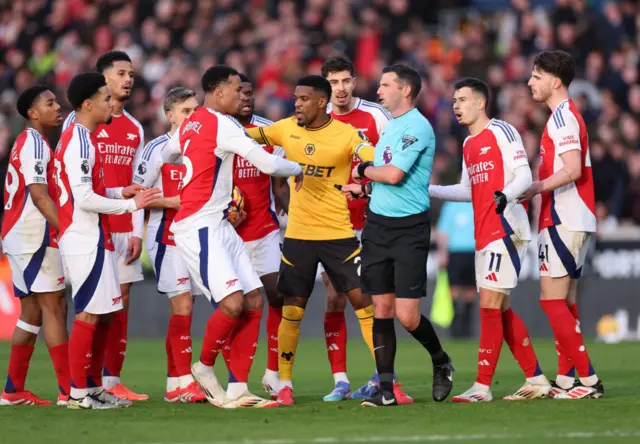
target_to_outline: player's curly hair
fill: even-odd
[[[50,90],[46,85],[37,84],[27,89],[21,93],[17,100],[16,107],[19,114],[27,120],[29,120],[28,111],[43,92]]]
[[[122,61],[131,63],[131,59],[126,53],[122,51],[115,50],[106,53],[100,56],[96,63],[96,68],[97,72],[102,73],[106,70],[114,66],[114,62]]]
[[[326,95],[327,101],[331,96],[331,85],[328,80],[321,76],[315,75],[309,75],[299,79],[296,86],[307,86],[312,88],[316,91],[324,93]]]
[[[212,92],[222,84],[229,81],[230,76],[239,75],[237,70],[231,67],[223,65],[215,65],[206,70],[201,79],[202,87],[205,93],[209,93]]]
[[[569,53],[561,50],[553,50],[549,51],[542,51],[534,58],[534,70],[545,72],[559,78],[564,86],[568,87],[575,77],[576,73],[576,68],[575,61]]]
[[[71,81],[67,90],[67,97],[69,102],[76,111],[80,109],[85,100],[89,99],[97,93],[101,87],[106,86],[106,82],[104,77],[102,74],[95,72],[85,72],[76,75]]]

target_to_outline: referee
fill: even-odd
[[[453,366],[449,357],[443,350],[431,323],[420,311],[420,299],[426,295],[426,266],[430,242],[429,196],[427,191],[430,179],[435,148],[435,137],[429,121],[415,108],[415,101],[421,89],[421,79],[418,73],[410,67],[400,64],[384,68],[377,93],[381,103],[393,116],[376,146],[374,162],[364,162],[354,169],[353,176],[356,181],[366,177],[373,182],[368,214],[362,237],[362,291],[373,295],[374,313],[373,337],[375,356],[381,390],[374,398],[364,401],[362,406],[384,406],[397,405],[393,390],[394,363],[396,352],[394,316],[430,354],[433,364],[433,399],[439,402],[445,400],[451,390]],[[368,191],[364,185],[353,184],[343,187],[343,192],[351,197],[360,197]]]

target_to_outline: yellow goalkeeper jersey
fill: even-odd
[[[292,179],[291,186],[288,221],[285,237],[294,239],[311,240],[329,240],[349,238],[354,236],[346,198],[334,185],[347,185],[351,172],[353,155],[357,156],[364,161],[373,161],[374,148],[363,133],[352,126],[332,119],[320,128],[309,128],[298,125],[295,116],[278,121],[269,126],[246,129],[250,136],[260,143],[283,147],[288,160],[298,163],[302,166],[304,176],[303,187],[296,193]]]

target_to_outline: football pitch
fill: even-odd
[[[58,407],[0,407],[0,443],[151,443],[298,444],[436,442],[506,443],[595,443],[640,442],[640,387],[637,382],[640,374],[640,344],[628,343],[609,345],[591,343],[589,349],[596,368],[605,385],[605,398],[598,400],[570,401],[539,400],[514,404],[499,400],[484,404],[434,403],[431,398],[431,366],[426,352],[413,341],[405,340],[399,344],[396,371],[407,392],[417,401],[414,405],[379,409],[363,409],[357,402],[323,403],[322,398],[333,386],[323,341],[306,339],[300,343],[294,372],[296,406],[276,409],[219,410],[208,404],[188,405],[163,402],[165,376],[164,340],[130,340],[123,379],[133,390],[151,395],[149,401],[136,403],[132,408],[107,411],[71,411]],[[445,347],[452,357],[456,369],[453,395],[466,390],[475,378],[477,346],[475,342],[447,342]],[[27,381],[27,388],[48,399],[55,399],[57,389],[51,364],[44,343],[40,341],[36,347]],[[519,368],[505,346],[494,382],[493,395],[498,399],[516,390],[523,381]],[[354,335],[349,344],[349,374],[353,390],[364,383],[371,374],[373,363],[362,341]],[[556,363],[552,340],[534,340],[540,362],[547,375],[553,377]],[[262,393],[259,383],[265,364],[265,344],[261,342],[251,375],[250,388],[256,394]],[[9,343],[0,343],[0,369],[3,379],[7,368]],[[219,378],[225,372],[219,361]],[[199,350],[200,343],[194,343],[194,350]]]

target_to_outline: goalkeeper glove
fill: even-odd
[[[502,214],[504,211],[506,207],[507,203],[507,198],[505,194],[503,192],[499,191],[495,191],[493,199],[496,204],[496,214]]]

